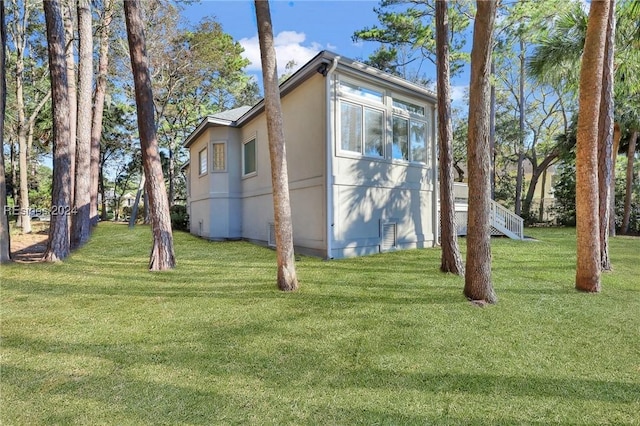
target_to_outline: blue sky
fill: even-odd
[[[300,67],[321,50],[330,50],[343,56],[358,60],[366,59],[379,46],[372,42],[352,42],[352,36],[355,31],[378,23],[374,9],[380,2],[367,0],[345,0],[341,1],[323,0],[272,0],[270,4],[278,61],[278,71],[282,74],[287,63],[293,59]],[[246,70],[259,77],[260,67],[260,60],[254,6],[254,2],[246,0],[206,0],[186,7],[184,15],[189,21],[196,23],[205,16],[215,16],[217,21],[221,23],[225,32],[241,43],[245,50],[246,57],[253,63]],[[468,73],[463,73],[452,85],[454,100],[460,100],[468,83]],[[427,69],[427,77],[435,80],[434,70]]]

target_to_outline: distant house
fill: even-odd
[[[322,51],[280,86],[285,131],[295,248],[298,252],[329,258],[341,258],[401,249],[432,247],[438,242],[438,210],[435,114],[436,100],[434,93],[421,86],[327,51]],[[189,165],[183,169],[186,174],[191,233],[213,240],[242,239],[266,245],[275,245],[271,177],[264,102],[251,107],[244,107],[206,117],[184,142],[190,153]]]

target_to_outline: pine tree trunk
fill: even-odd
[[[69,253],[69,226],[68,215],[70,211],[70,160],[69,143],[70,139],[69,94],[67,83],[67,75],[65,53],[65,37],[60,0],[55,0],[43,1],[46,24],[52,97],[53,123],[53,150],[54,154],[53,169],[52,206],[48,245],[44,257],[44,261],[59,261],[67,257]]]
[[[26,110],[24,95],[24,56],[26,48],[26,28],[22,27],[15,33],[16,55],[15,73],[16,95],[17,133],[18,144],[19,186],[19,224],[23,233],[31,233],[31,222],[29,212],[30,207],[28,189],[28,159]]]
[[[89,112],[92,110],[93,50],[92,18],[89,0],[78,0],[79,65],[78,98],[78,114],[76,153],[76,170],[74,206],[74,213],[72,217],[71,248],[74,249],[82,246],[89,240],[91,228],[90,220],[91,192],[91,124],[92,118]]]
[[[613,164],[612,152],[613,148],[614,106],[613,91],[614,79],[613,81],[614,54],[615,42],[614,38],[615,32],[615,0],[611,0],[608,21],[605,45],[605,58],[603,66],[602,89],[600,104],[598,130],[598,168],[600,235],[600,255],[601,267],[603,271],[610,271],[612,267],[609,256],[609,216],[616,213],[610,210],[611,185]]]
[[[77,102],[77,94],[75,52],[75,37],[73,13],[75,9],[74,4],[74,0],[63,0],[64,2],[62,10],[66,44],[66,66],[68,90],[69,108],[69,131],[70,135],[69,140],[70,178],[70,205],[74,205],[75,189],[75,180],[76,162],[75,157],[76,151],[77,129],[77,115],[78,111]]]
[[[154,118],[154,107],[152,89],[149,68],[145,45],[144,24],[142,20],[139,0],[124,0],[124,6],[129,48],[134,79],[139,133],[142,151],[143,166],[146,179],[146,191],[149,197],[151,222],[153,237],[153,246],[150,258],[149,269],[155,271],[171,269],[175,266],[175,259],[168,201],[159,153]]]
[[[630,218],[631,212],[631,201],[633,193],[633,181],[634,175],[633,170],[636,146],[638,137],[638,130],[634,130],[630,138],[627,156],[626,185],[623,220],[620,233],[625,234],[629,233]]]
[[[546,189],[547,169],[545,169],[542,174],[542,178],[540,194],[540,199],[538,217],[538,221],[542,223],[544,220],[545,203]]]
[[[490,176],[486,171],[490,169],[489,135],[490,80],[489,82],[493,32],[496,10],[496,1],[482,1],[477,2],[477,10],[473,36],[473,45],[471,55],[471,74],[469,104],[468,163],[469,171],[469,193],[467,247],[464,294],[468,299],[482,303],[497,303],[497,297],[493,289],[491,278],[490,199]]]
[[[515,214],[519,216],[525,215],[529,216],[529,204],[524,211],[522,208],[522,193],[524,181],[524,144],[525,122],[525,99],[524,95],[525,83],[525,48],[523,40],[521,36],[519,41],[520,51],[519,88],[519,138],[517,164],[516,186],[515,203]]]
[[[278,84],[276,57],[269,4],[267,0],[255,0],[255,6],[258,29],[265,97],[265,103],[272,181],[277,259],[277,284],[280,290],[291,291],[298,289],[298,283],[295,265],[291,211],[289,195],[287,163],[280,95]]]
[[[10,240],[9,225],[7,211],[7,198],[5,176],[4,153],[4,127],[6,99],[6,60],[5,56],[6,48],[6,35],[5,14],[4,1],[0,5],[0,37],[1,41],[0,60],[0,151],[0,264],[11,261],[10,250]]]
[[[107,86],[109,42],[110,30],[113,13],[111,0],[103,0],[103,14],[101,22],[98,71],[92,115],[91,134],[91,148],[90,169],[91,189],[90,200],[91,204],[90,211],[91,226],[96,226],[98,222],[98,197],[100,174],[100,151],[101,147],[100,143],[103,129],[103,117]]]
[[[455,207],[453,171],[453,134],[451,118],[451,110],[450,89],[448,5],[446,1],[436,1],[437,80],[438,115],[439,154],[440,206],[440,235],[442,251],[440,268],[442,272],[449,272],[459,275],[464,275],[464,268],[458,244],[455,217]]]
[[[577,254],[576,289],[588,292],[600,292],[601,261],[600,256],[599,203],[598,176],[596,172],[598,168],[598,128],[607,27],[609,12],[609,1],[595,1],[591,3],[588,24],[580,74],[579,105],[576,152],[576,212]]]
[[[614,122],[613,140],[612,157],[612,170],[609,194],[610,192],[609,203],[609,224],[608,224],[610,236],[616,236],[616,213],[615,198],[616,192],[615,188],[616,182],[616,166],[621,135],[621,130],[619,124]]]

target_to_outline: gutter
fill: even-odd
[[[333,154],[333,125],[332,104],[333,100],[331,80],[334,72],[337,67],[340,56],[335,56],[333,61],[325,76],[326,112],[326,169],[325,173],[326,183],[326,224],[327,260],[333,259],[332,252],[332,247],[334,223],[333,186],[333,168],[332,164]]]

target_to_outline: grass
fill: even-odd
[[[408,251],[330,262],[304,257],[297,264],[302,289],[288,295],[275,290],[275,252],[243,242],[211,243],[180,232],[175,235],[178,269],[164,273],[146,272],[151,239],[148,227],[134,229],[105,223],[100,225],[89,244],[63,263],[2,266],[0,423],[8,425],[68,424],[441,424],[574,424],[640,424],[640,238],[617,237],[610,242],[615,272],[603,275],[603,292],[597,295],[574,292],[575,236],[573,229],[535,229],[527,232],[541,241],[523,243],[500,238],[493,241],[493,277],[500,303],[486,308],[475,308],[462,297],[463,278],[437,273],[440,252],[436,249]]]

